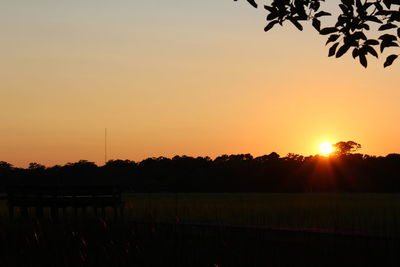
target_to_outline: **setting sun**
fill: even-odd
[[[332,144],[329,142],[325,142],[321,143],[320,147],[320,151],[323,155],[327,155],[331,153],[333,150]]]

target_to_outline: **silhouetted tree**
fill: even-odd
[[[392,154],[388,154],[386,157],[387,159],[394,160],[400,160],[400,154],[394,153],[390,153]]]
[[[301,31],[303,28],[302,21],[312,21],[312,26],[322,35],[329,35],[326,45],[332,43],[329,52],[329,56],[335,56],[339,58],[352,48],[352,55],[355,60],[358,57],[361,64],[367,68],[367,55],[370,54],[378,59],[378,53],[375,49],[379,46],[381,54],[387,47],[399,47],[400,30],[399,26],[400,18],[400,0],[341,0],[339,4],[340,13],[335,24],[329,27],[321,27],[321,18],[325,16],[331,16],[331,13],[321,10],[321,3],[326,0],[269,0],[270,5],[265,5],[264,7],[267,13],[267,19],[268,23],[264,30],[268,31],[277,24],[282,26],[284,22],[288,21]],[[370,38],[366,36],[366,32],[370,31],[371,27],[375,28],[374,25],[379,25],[378,31],[383,33],[377,38]],[[384,67],[390,66],[398,57],[398,54],[391,54],[385,60]],[[257,9],[258,6],[256,0],[245,0]]]
[[[280,158],[280,155],[278,154],[279,153],[273,152],[271,153],[267,156],[269,160],[276,160]]]
[[[29,166],[28,169],[31,170],[44,170],[45,168],[45,166],[41,164],[34,162],[30,163],[29,162]]]
[[[0,169],[5,170],[9,170],[13,167],[12,164],[9,163],[4,161],[0,161]]]
[[[123,169],[135,167],[137,165],[134,161],[126,160],[110,160],[108,161],[107,161],[104,167],[112,169]]]
[[[361,145],[353,141],[341,141],[333,145],[336,149],[336,153],[339,155],[347,155],[351,153],[353,153],[361,149]]]
[[[65,168],[73,171],[88,172],[97,168],[97,166],[94,162],[90,162],[86,160],[80,160],[80,161],[73,163],[68,163],[63,167]]]
[[[288,153],[286,157],[284,158],[287,160],[301,161],[300,162],[304,161],[304,156],[298,154],[292,153]]]
[[[10,164],[5,162],[0,162],[0,190],[4,190],[7,186],[18,185],[84,186],[99,185],[108,185],[119,186],[128,192],[311,192],[400,192],[400,154],[389,154],[385,158],[354,153],[362,146],[353,141],[337,142],[338,153],[332,157],[314,156],[304,157],[300,155],[291,153],[282,158],[275,152],[255,158],[249,154],[223,155],[213,160],[207,157],[176,156],[172,158],[160,157],[146,159],[138,163],[127,160],[113,160],[100,167],[92,162],[82,160],[74,163],[69,163],[63,166],[43,167],[32,164],[27,169],[15,168]]]

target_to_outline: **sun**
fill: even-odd
[[[320,144],[320,152],[324,155],[329,155],[332,151],[333,153],[333,147],[331,143],[329,142],[324,142]]]

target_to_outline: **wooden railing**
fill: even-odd
[[[121,198],[121,191],[118,187],[112,186],[89,186],[85,187],[79,186],[14,186],[6,188],[6,197],[8,204],[10,218],[13,217],[15,208],[17,208],[22,216],[33,215],[40,217],[44,214],[44,209],[48,208],[52,217],[58,217],[60,209],[65,216],[68,208],[72,208],[73,214],[77,215],[80,213],[85,214],[87,208],[92,208],[95,215],[100,215],[98,211],[101,211],[101,215],[105,217],[106,207],[111,207],[114,212],[114,216],[123,216],[124,203]],[[35,209],[34,213],[31,209]]]

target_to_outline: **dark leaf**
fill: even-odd
[[[400,10],[398,11],[392,11],[391,15],[389,19],[389,21],[395,21],[400,22]],[[400,1],[399,4],[400,6]]]
[[[326,43],[326,45],[330,43],[331,42],[333,42],[337,40],[340,36],[341,35],[335,34],[331,34]]]
[[[265,33],[266,32],[273,28],[274,25],[278,23],[278,21],[276,20],[274,21],[272,21],[267,24],[267,25],[264,29]]]
[[[364,5],[363,5],[361,10],[366,11],[369,7],[373,5],[373,3],[369,2],[365,2]]]
[[[365,19],[369,21],[375,22],[381,24],[382,24],[382,21],[380,20],[375,16],[367,16]]]
[[[333,33],[339,31],[334,27],[329,27],[321,29],[320,33],[321,35],[325,35]]]
[[[255,8],[257,8],[258,5],[257,4],[254,0],[247,0],[247,2],[253,6]]]
[[[303,30],[303,26],[296,20],[291,18],[289,20],[291,21],[294,26],[296,26],[296,28],[298,28],[301,32]]]
[[[352,52],[352,55],[354,59],[359,55],[359,49],[358,48],[354,48]]]
[[[361,55],[367,55],[368,52],[365,46],[364,46],[360,48],[359,49],[358,53],[359,57]]]
[[[362,7],[361,1],[360,0],[356,0],[356,7],[359,9],[363,8]]]
[[[380,26],[378,30],[381,31],[394,28],[397,28],[397,26],[393,24],[389,23],[387,24],[383,24],[385,25]]]
[[[396,47],[400,46],[396,43],[391,41],[382,41],[380,47],[381,54],[383,52],[385,48],[390,47]]]
[[[312,21],[312,26],[318,31],[320,31],[320,27],[321,23],[318,19],[314,18]]]
[[[366,69],[367,67],[367,60],[365,55],[364,54],[360,54],[359,57],[360,62]]]
[[[366,45],[368,46],[364,46],[367,52],[376,57],[377,58],[378,58],[378,54],[377,53],[373,47]]]
[[[298,15],[300,16],[296,16],[296,20],[299,20],[297,21],[301,20],[305,21],[309,19],[306,13],[303,14],[302,12],[301,14]]]
[[[345,5],[341,4],[339,6],[345,15],[346,14],[349,12],[349,8]]]
[[[385,62],[384,65],[385,68],[391,65],[393,64],[391,63],[393,63],[396,58],[397,60],[398,55],[391,55],[387,57]]]
[[[374,15],[376,16],[389,16],[391,13],[391,11],[386,10],[382,9],[384,10],[379,11]]]
[[[257,8],[257,3],[253,0],[247,0],[247,2],[251,4],[253,7]],[[237,1],[239,0],[235,0],[233,1]]]
[[[353,35],[347,35],[347,36],[345,35],[343,40],[345,44],[349,44],[347,45],[356,47],[360,46],[358,44],[358,39]]]
[[[339,43],[335,43],[329,50],[329,52],[328,56],[330,57],[334,55],[335,55],[336,51],[337,46],[338,48]]]
[[[361,19],[357,17],[356,17],[352,19],[351,24],[348,25],[351,26],[351,30],[353,31],[357,28],[360,28],[360,25]],[[349,22],[350,24],[350,21]]]
[[[311,9],[314,9],[312,10],[317,11],[320,7],[320,2],[316,1],[317,2],[312,2],[311,5]]]
[[[384,41],[393,41],[397,40],[396,36],[389,34],[386,34],[382,35],[378,38]]]
[[[273,7],[265,5],[264,8],[270,12],[276,12],[276,9]]]
[[[321,11],[317,13],[313,16],[316,18],[324,16],[331,16],[331,13],[325,12],[326,11]]]
[[[364,44],[369,45],[377,45],[380,43],[378,41],[373,39],[370,39],[366,41],[365,40]]]
[[[351,45],[345,44],[339,48],[336,54],[336,58],[338,58],[345,54],[348,50],[349,50],[350,46]]]
[[[378,11],[382,11],[383,9],[382,5],[379,3],[381,2],[378,2],[374,3],[374,4]]]
[[[341,14],[338,18],[338,19],[335,25],[336,28],[340,26],[344,26],[347,22],[348,24],[348,18],[346,16],[342,15]]]
[[[356,0],[356,5],[358,9],[361,9],[363,6],[360,0]]]
[[[354,0],[341,0],[342,3],[347,6],[351,6],[354,5]]]
[[[357,31],[359,32],[356,32],[353,34],[353,38],[357,39],[355,40],[360,39],[367,40],[367,38],[363,32],[361,31]]]
[[[364,28],[366,30],[370,30],[370,29],[369,25],[364,23],[365,24],[361,24],[361,28]]]
[[[275,12],[271,12],[271,13],[267,15],[267,20],[270,21],[278,17],[279,15],[276,11]]]
[[[386,6],[389,10],[392,2],[391,0],[383,0],[383,2]]]

